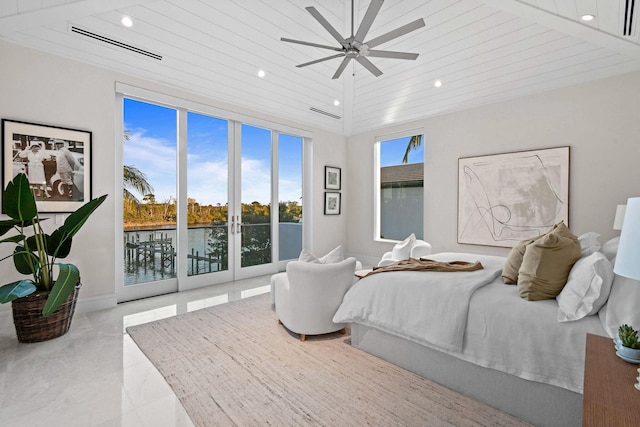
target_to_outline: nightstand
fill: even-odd
[[[586,344],[582,425],[587,426],[625,426],[634,427],[640,425],[640,391],[634,387],[638,376],[638,365],[626,362],[617,356],[613,342],[611,338],[588,334]]]

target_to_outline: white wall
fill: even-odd
[[[616,205],[626,203],[627,197],[640,196],[640,72],[617,77],[459,112],[408,123],[353,136],[348,143],[349,221],[348,247],[350,253],[360,257],[378,258],[393,244],[373,241],[373,148],[375,136],[421,127],[425,130],[425,172],[424,239],[433,244],[434,252],[457,251],[506,255],[509,249],[457,244],[457,197],[458,193],[457,158],[570,145],[570,163],[569,226],[576,235],[592,230],[601,234],[601,243],[618,234],[612,228]]]
[[[116,175],[122,173],[122,167],[116,158],[116,144],[121,144],[121,136],[116,134],[116,122],[121,119],[115,115],[115,83],[120,82],[255,117],[299,128],[304,126],[279,118],[268,116],[167,87],[4,42],[0,42],[0,118],[92,131],[93,163],[92,167],[93,195],[109,194],[107,200],[94,214],[75,238],[72,253],[66,260],[78,264],[84,286],[80,294],[79,310],[82,305],[96,307],[115,304],[116,283],[120,278],[120,272],[115,271],[115,244],[123,238],[115,228],[115,219],[122,213],[116,211],[116,198],[121,190],[116,189]],[[346,169],[346,137],[325,131],[305,128],[313,134],[314,181],[313,185],[314,199],[312,216],[314,241],[311,250],[323,253],[339,244],[346,244],[346,215],[324,217],[323,210],[324,165],[328,164]],[[0,276],[4,279],[2,284],[19,277],[14,271],[11,259],[0,262]],[[0,254],[6,254],[10,248],[0,246]],[[0,311],[9,310],[9,305],[0,306]],[[53,230],[55,219],[46,224]],[[343,187],[347,179],[343,175]]]

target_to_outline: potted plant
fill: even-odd
[[[638,332],[631,327],[625,324],[620,327],[618,331],[619,343],[617,346],[617,350],[620,356],[624,358],[636,360],[640,361],[640,342],[638,336]]]
[[[31,191],[28,178],[20,172],[7,186],[3,193],[2,201],[4,213],[11,219],[0,221],[0,237],[14,229],[16,234],[3,238],[0,243],[9,243],[15,245],[13,252],[0,260],[11,258],[18,273],[31,276],[31,278],[15,281],[0,287],[0,303],[12,302],[14,322],[19,341],[24,342],[37,342],[57,337],[67,332],[70,325],[80,284],[80,272],[74,264],[57,263],[57,259],[69,256],[73,237],[96,209],[106,199],[107,195],[91,200],[69,215],[61,226],[49,235],[42,230],[41,222],[45,220],[39,217],[34,196]]]

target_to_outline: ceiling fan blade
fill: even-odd
[[[327,49],[338,51],[342,51],[344,49],[331,46],[325,45],[309,42],[291,39],[286,38],[282,37],[281,41],[309,46]]]
[[[364,39],[369,31],[384,1],[385,0],[372,0],[356,33],[354,40],[362,43]]]
[[[420,28],[425,26],[425,21],[421,18],[417,20],[384,34],[369,41],[365,43],[370,48],[374,47],[406,34]]]
[[[380,70],[372,63],[369,60],[362,56],[358,56],[354,58],[373,74],[377,77],[378,77],[383,74],[381,70]]]
[[[312,6],[305,8],[340,44],[342,46],[347,49],[348,43],[336,29]]]
[[[295,66],[299,68],[314,64],[325,61],[345,56],[345,53],[342,53],[338,54],[323,58],[305,63],[297,65]]]
[[[336,79],[340,77],[347,65],[352,58],[351,56],[346,56],[337,69],[332,78],[332,79]]]
[[[391,58],[398,59],[415,60],[420,55],[415,53],[398,52],[392,51],[372,50],[368,50],[366,55],[372,57]]]

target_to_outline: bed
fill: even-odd
[[[521,298],[515,286],[504,285],[500,273],[506,257],[455,253],[441,253],[428,256],[433,260],[447,262],[456,260],[483,263],[484,270],[469,272],[424,272],[410,271],[378,273],[363,278],[348,291],[334,318],[334,322],[351,323],[352,345],[539,426],[564,426],[581,425],[583,380],[586,338],[588,333],[610,337],[621,320],[622,310],[603,308],[598,315],[588,315],[578,320],[558,322],[558,302],[554,299],[539,301],[527,301]],[[623,295],[627,290],[624,286],[640,287],[626,283],[617,287],[614,281],[609,298],[615,297],[632,312],[633,307]]]

